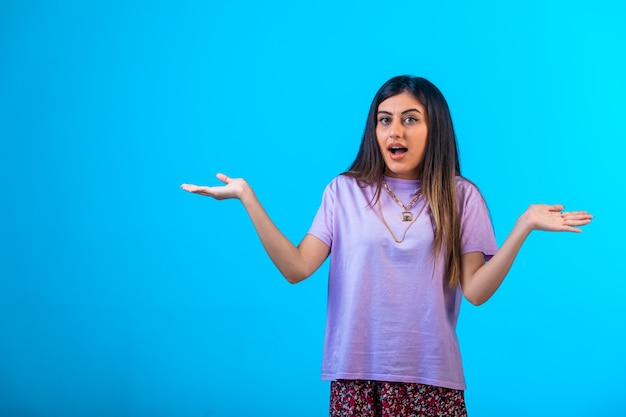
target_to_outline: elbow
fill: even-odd
[[[306,279],[308,277],[304,274],[291,272],[293,273],[283,273],[284,278],[286,279],[288,283],[292,284],[296,284]]]
[[[289,276],[284,276],[288,283],[291,284],[296,284],[302,281],[303,280],[295,277]]]
[[[309,277],[315,272],[317,268],[302,262],[279,269],[284,278],[291,284],[296,284],[303,281]]]
[[[478,293],[479,292],[465,291],[464,292],[464,296],[471,304],[475,306],[479,306],[485,303],[490,297],[490,295]]]
[[[466,297],[468,296],[464,297],[473,305],[475,306],[479,306],[483,304],[488,300],[486,299],[475,297]]]

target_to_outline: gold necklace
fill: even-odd
[[[418,200],[421,194],[421,189],[417,194],[415,198],[409,203],[405,205],[400,201],[389,187],[384,179],[383,179],[382,183],[385,189],[396,203],[404,209],[402,213],[402,222],[409,222],[413,221],[413,214],[409,211]]]
[[[392,191],[389,188],[383,179],[383,184],[386,190],[387,190],[394,201],[405,209],[405,212],[403,212],[402,221],[404,222],[408,221],[410,222],[404,231],[401,239],[397,238],[386,221],[383,213],[381,204],[380,199],[380,195],[377,202],[380,215],[383,223],[390,233],[392,237],[396,243],[402,243],[405,239],[407,233],[409,229],[416,221],[419,217],[426,206],[426,202],[424,201],[422,206],[417,215],[413,219],[412,213],[408,211],[418,200],[421,195],[421,189],[418,193],[414,199],[407,205],[402,204]],[[408,217],[408,220],[404,220]]]
[[[404,231],[401,239],[397,238],[386,221],[383,214],[382,208],[379,197],[378,204],[379,212],[381,216],[383,223],[390,233],[392,237],[396,243],[402,243],[405,239],[407,233],[409,229],[416,221],[426,206],[425,202],[415,218],[411,221]]]

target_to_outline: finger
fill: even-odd
[[[184,184],[180,187],[182,188],[186,191],[197,194],[201,194],[204,195],[209,196],[211,195],[210,191],[210,187],[204,186],[199,186],[191,184]]]
[[[563,222],[563,226],[566,228],[572,228],[575,226],[584,226],[592,222],[590,218],[574,218],[576,219],[569,218],[565,219],[564,217]],[[574,230],[566,229],[569,231],[576,231],[580,232],[580,229]]]
[[[568,216],[569,217],[585,217],[592,218],[593,216],[586,211],[573,211],[571,212],[563,212],[563,214]]]
[[[548,206],[549,211],[555,212],[559,212],[563,210],[564,210],[564,206],[559,204],[554,205]]]
[[[232,180],[226,175],[222,173],[217,173],[216,176],[219,180],[227,184]]]
[[[562,216],[564,220],[577,221],[584,221],[588,223],[589,222],[593,219],[593,216],[592,216],[587,213],[564,213]]]
[[[591,223],[591,220],[589,219],[572,220],[570,219],[571,220],[567,220],[563,223],[569,226],[581,226],[586,225]]]
[[[197,186],[193,184],[187,184],[185,183],[181,185],[181,187],[182,189],[189,192],[193,192],[192,190],[196,188],[197,188]]]

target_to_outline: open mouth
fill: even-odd
[[[392,146],[387,149],[394,155],[400,155],[406,153],[408,150],[408,148],[400,146]]]

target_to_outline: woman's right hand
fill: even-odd
[[[298,246],[294,245],[276,226],[267,214],[251,188],[243,178],[232,178],[220,173],[216,177],[226,185],[218,186],[199,186],[191,184],[182,184],[181,188],[189,192],[211,197],[220,200],[234,198],[239,199],[245,208],[266,251],[274,263],[286,279],[291,283],[296,283],[305,279],[315,272],[328,256],[331,248],[317,238],[310,234],[306,235]]]
[[[241,199],[245,192],[249,187],[246,181],[242,178],[238,178],[234,179],[229,177],[224,174],[219,173],[215,176],[226,185],[220,186],[200,186],[192,184],[182,184],[181,188],[186,191],[196,194],[212,197],[219,200],[234,198]]]

